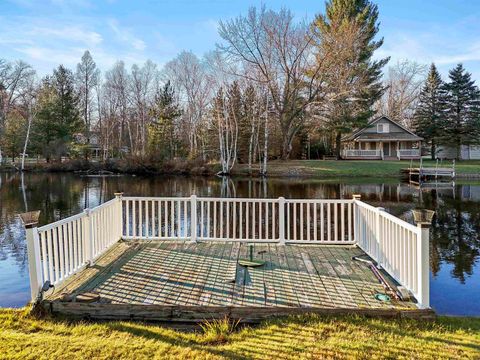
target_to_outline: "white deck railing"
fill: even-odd
[[[429,307],[429,261],[428,238],[428,228],[426,235],[421,227],[410,224],[388,213],[382,208],[377,208],[355,199],[355,224],[357,245],[363,250],[397,281],[412,293],[422,307]]]
[[[39,259],[41,263],[39,276],[42,284],[48,281],[55,286],[79,270],[86,264],[92,262],[112,245],[120,239],[121,235],[120,215],[121,209],[121,204],[117,199],[113,199],[95,208],[59,221],[37,228],[34,234],[38,242],[40,255]]]
[[[357,244],[395,279],[413,293],[423,308],[428,305],[428,241],[425,249],[425,240],[429,236],[422,233],[421,229],[356,199],[327,200],[305,199],[270,199],[183,197],[160,198],[152,197],[118,197],[83,213],[37,228],[27,229],[27,243],[29,251],[32,299],[36,298],[45,281],[57,285],[97,258],[120,239],[168,239],[202,241],[227,241],[326,244]]]
[[[123,239],[189,239],[199,241],[211,240],[257,242],[304,242],[353,244],[353,200],[299,200],[279,198],[272,199],[232,198],[205,198],[193,196],[189,198],[149,198],[123,197]]]

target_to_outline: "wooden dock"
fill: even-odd
[[[351,199],[284,199],[181,197],[162,198],[152,197],[125,197],[119,192],[115,198],[97,207],[47,225],[37,227],[38,211],[20,215],[25,226],[32,302],[43,305],[50,313],[89,319],[127,319],[193,323],[226,316],[246,322],[256,322],[268,317],[309,312],[327,314],[365,314],[377,316],[431,317],[429,282],[429,227],[432,220],[418,218],[417,227],[363,201],[356,195]],[[245,259],[261,262],[258,267],[245,266]]]
[[[456,176],[455,167],[455,162],[453,161],[451,167],[446,167],[442,166],[444,162],[439,163],[438,158],[434,167],[427,167],[423,166],[423,162],[420,161],[419,167],[414,167],[412,162],[410,163],[410,167],[408,168],[401,169],[401,173],[408,178],[409,182],[416,185],[420,185],[428,182],[439,185],[452,184]]]
[[[431,309],[419,309],[414,302],[396,300],[381,302],[375,298],[375,293],[385,293],[385,289],[365,263],[353,260],[352,256],[365,255],[357,246],[288,245],[253,243],[254,258],[265,261],[264,266],[254,268],[239,266],[237,260],[248,256],[249,244],[236,242],[146,241],[120,241],[98,259],[94,265],[75,274],[43,299],[42,305],[51,313],[89,319],[126,319],[190,323],[227,316],[246,322],[256,322],[272,316],[307,313],[338,314],[352,313],[391,317],[431,317],[435,315]],[[94,302],[81,302],[79,295],[87,293],[99,296]]]

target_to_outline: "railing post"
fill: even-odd
[[[430,285],[429,276],[430,272],[429,265],[429,233],[434,212],[430,210],[414,210],[414,216],[418,227],[417,252],[418,285],[417,298],[418,304],[420,308],[430,308]]]
[[[381,212],[386,210],[382,207],[377,207],[376,218],[376,237],[375,235],[376,241],[376,257],[378,265],[384,267],[384,249],[383,249],[381,236],[383,230],[381,226]]]
[[[93,231],[93,225],[91,220],[90,211],[90,210],[91,209],[87,208],[83,210],[85,215],[84,222],[85,222],[84,227],[85,233],[84,233],[85,255],[85,260],[89,262],[93,261],[93,239],[92,235]]]
[[[197,241],[197,199],[196,195],[192,195],[191,198],[191,240],[195,242]]]
[[[39,238],[37,228],[40,211],[34,211],[21,214],[19,216],[25,228],[26,234],[27,251],[29,272],[31,295],[31,301],[35,302],[40,294],[42,286],[42,279],[41,260]]]
[[[279,243],[283,245],[285,244],[285,198],[283,197],[279,197],[278,199],[279,209],[278,213],[279,215],[279,219],[278,223],[279,225]]]
[[[355,243],[359,244],[360,240],[360,231],[359,222],[358,205],[355,201],[361,201],[361,194],[354,194],[352,195],[353,203],[353,221],[354,227],[353,236]]]
[[[114,194],[117,200],[117,207],[116,218],[115,220],[118,227],[119,227],[118,232],[118,240],[120,240],[123,236],[124,223],[123,216],[123,201],[122,196],[123,198],[123,192],[116,192]]]

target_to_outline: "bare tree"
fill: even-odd
[[[110,119],[111,124],[117,133],[116,141],[119,154],[121,154],[125,141],[124,137],[127,135],[131,151],[133,151],[134,147],[132,132],[129,116],[129,106],[131,97],[130,90],[130,77],[125,68],[124,62],[120,61],[115,64],[114,67],[105,74],[104,92],[108,103],[106,104],[108,115]]]
[[[0,137],[2,136],[6,119],[10,111],[19,98],[22,96],[28,87],[29,79],[33,76],[34,71],[29,65],[22,61],[18,61],[14,63],[11,63],[4,60],[0,59]],[[1,148],[0,149],[0,165],[3,159]]]
[[[22,114],[27,120],[27,127],[23,149],[22,156],[21,167],[21,171],[24,171],[25,167],[25,160],[27,152],[27,148],[30,140],[30,136],[32,124],[35,118],[38,111],[37,103],[38,87],[35,77],[33,72],[28,81],[28,85],[26,86],[21,99],[21,106],[23,109]]]
[[[266,104],[264,118],[265,119],[264,124],[264,144],[263,153],[262,164],[260,168],[260,173],[263,177],[267,175],[268,150],[269,130],[269,98],[267,94],[266,99]]]
[[[303,124],[305,118],[301,115],[316,98],[321,89],[319,85],[320,67],[315,65],[311,56],[312,40],[305,22],[295,23],[290,11],[283,9],[278,12],[262,8],[258,11],[254,8],[250,8],[246,16],[240,16],[235,19],[220,23],[220,35],[225,42],[217,47],[224,55],[226,60],[232,64],[239,63],[243,65],[242,71],[236,71],[236,75],[264,84],[269,92],[276,119],[280,127],[282,138],[282,158],[286,159],[290,156],[293,139]]]
[[[386,115],[408,127],[410,127],[418,101],[420,92],[425,79],[427,69],[426,65],[422,65],[413,61],[403,60],[398,62],[393,66],[389,67],[387,76],[385,83],[387,89],[377,105],[377,112]]]
[[[205,65],[193,53],[183,51],[175,59],[167,63],[164,70],[164,77],[171,81],[176,93],[179,97],[179,102],[183,108],[182,119],[184,131],[187,137],[189,146],[190,156],[195,158],[198,154],[200,136],[200,125],[205,120],[207,108],[211,100],[212,92]],[[205,159],[204,147],[202,144],[202,155]]]
[[[237,156],[238,130],[238,115],[237,110],[235,107],[235,100],[237,99],[232,98],[232,94],[235,95],[230,89],[229,94],[226,98],[223,92],[223,88],[220,88],[215,99],[214,110],[213,108],[214,119],[214,123],[217,128],[219,145],[220,161],[223,170],[218,175],[228,175],[233,167],[235,163]]]
[[[100,80],[100,72],[95,63],[88,49],[83,55],[80,62],[77,66],[76,75],[77,90],[80,97],[81,112],[85,125],[85,132],[87,140],[87,143],[90,143],[90,133],[92,124],[93,104],[95,99],[94,94],[96,87]]]

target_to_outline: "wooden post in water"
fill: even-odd
[[[418,261],[417,265],[418,273],[418,291],[417,300],[420,308],[430,308],[430,286],[429,275],[430,271],[429,264],[429,234],[434,211],[430,210],[421,209],[419,210],[413,210],[414,218],[420,234],[417,244],[417,257]]]
[[[26,234],[27,249],[29,273],[31,294],[31,301],[34,303],[37,299],[43,286],[42,281],[41,260],[39,238],[37,228],[40,211],[34,211],[21,214],[19,216],[25,228]]]

